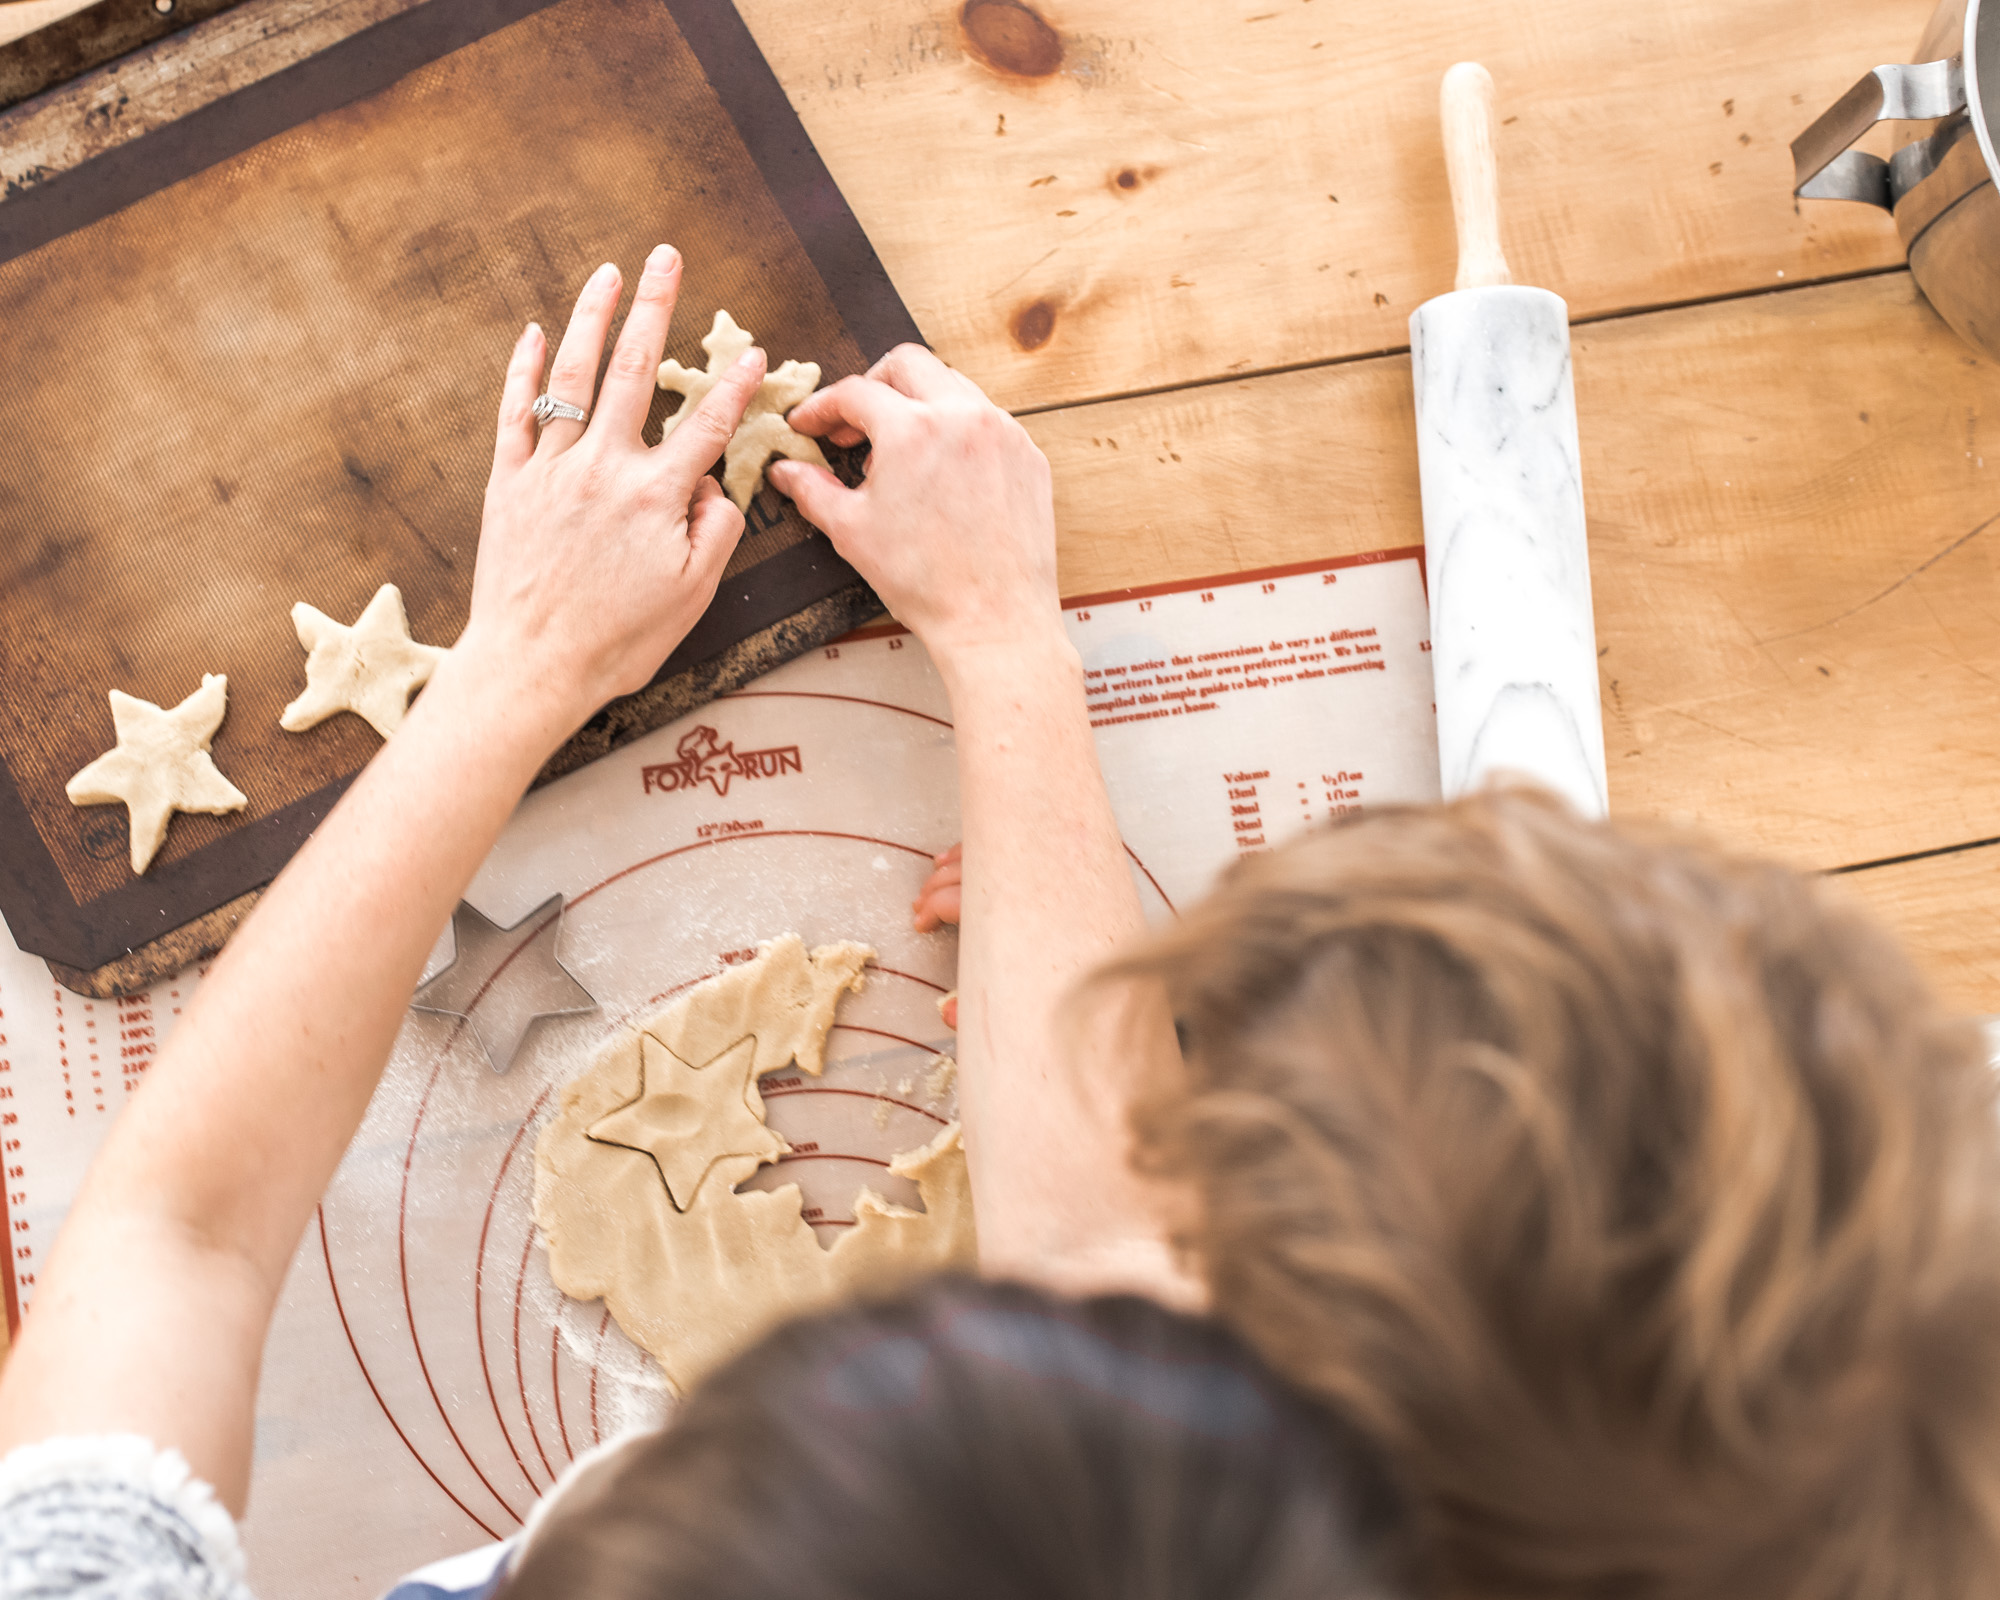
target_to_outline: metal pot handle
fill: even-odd
[[[1943,117],[1963,109],[1967,105],[1961,56],[1912,65],[1882,65],[1861,79],[1791,144],[1795,165],[1795,195],[1802,198],[1853,200],[1892,210],[1893,204],[1888,161],[1848,147],[1881,120],[1925,120]]]

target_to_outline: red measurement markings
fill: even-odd
[[[87,1000],[83,1004],[85,1033],[92,1104],[100,1114],[106,1110],[103,1077],[104,1069],[99,1052],[103,1047],[100,1043],[96,1002]]]
[[[1363,810],[1360,786],[1364,777],[1363,772],[1342,770],[1337,772],[1320,774],[1327,803],[1328,817],[1336,817],[1358,813]]]
[[[29,1230],[28,1220],[14,1216],[15,1209],[25,1204],[25,1173],[12,1079],[14,1067],[7,1053],[7,1034],[0,1030],[0,1174],[0,1237],[7,1241],[6,1271],[0,1274],[0,1290],[10,1342],[18,1333],[20,1318],[20,1291],[34,1286],[33,1247],[26,1237]],[[6,1026],[5,1010],[0,1008],[0,1029]]]
[[[479,1517],[451,1490],[412,1443],[383,1398],[359,1351],[333,1271],[323,1202],[315,1215],[337,1316],[369,1389],[390,1425],[418,1465],[453,1504],[490,1538],[497,1540],[503,1536]]]
[[[1265,826],[1258,784],[1271,778],[1268,769],[1223,773],[1233,839],[1238,849],[1251,854],[1266,847]]]
[[[55,1028],[57,1038],[59,1067],[62,1080],[64,1109],[68,1117],[76,1116],[75,1091],[69,1054],[70,1049],[63,996],[65,992],[57,985],[51,984],[51,991],[54,998]]]
[[[135,1089],[157,1052],[157,1033],[154,1010],[149,992],[130,997],[122,998],[117,1003],[118,1054],[120,1074],[126,1093]]]
[[[1323,574],[1322,585],[1337,582],[1337,571],[1359,566],[1382,564],[1406,559],[1416,561],[1422,573],[1424,546],[1416,545],[1387,549],[1350,556],[1285,565],[1190,580],[1065,597],[1061,602],[1065,609],[1103,605],[1121,601],[1203,591],[1313,573]],[[1262,592],[1272,592],[1267,585]]]

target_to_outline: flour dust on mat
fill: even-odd
[[[603,1299],[622,1331],[654,1357],[677,1393],[780,1321],[860,1292],[885,1292],[926,1273],[973,1266],[975,1235],[966,1167],[957,1123],[889,1162],[889,1173],[916,1183],[924,1210],[894,1205],[869,1189],[858,1196],[853,1227],[823,1249],[803,1212],[799,1186],[738,1192],[737,1186],[790,1149],[767,1123],[757,1080],[790,1067],[817,1077],[840,998],[861,987],[870,949],[850,942],[807,949],[796,934],[761,945],[757,957],[694,988],[638,1027],[621,1030],[563,1092],[560,1110],[537,1142],[534,1208],[557,1288],[575,1300]]]

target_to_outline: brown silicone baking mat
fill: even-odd
[[[516,332],[531,317],[558,333],[581,281],[603,259],[635,272],[653,242],[671,239],[687,261],[669,352],[694,365],[714,310],[726,307],[778,360],[815,360],[831,382],[917,330],[729,0],[435,0],[0,205],[0,319],[9,361],[0,414],[0,909],[20,946],[73,969],[100,968],[270,880],[379,743],[350,715],[289,735],[276,719],[303,684],[303,658],[287,614],[296,599],[350,621],[383,581],[401,586],[416,639],[449,644],[464,624],[500,377]],[[869,598],[830,546],[767,488],[715,604],[646,695],[611,708],[551,765],[568,766],[853,623]],[[129,873],[123,807],[72,808],[62,792],[70,775],[113,743],[108,688],[172,706],[207,672],[229,674],[229,707],[213,755],[251,804],[233,817],[177,816],[149,873]]]

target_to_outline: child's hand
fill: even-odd
[[[864,485],[851,491],[824,468],[784,461],[772,463],[768,476],[833,542],[947,670],[958,654],[990,645],[1017,646],[1025,639],[1061,637],[1049,466],[1026,432],[972,383],[919,346],[901,345],[863,377],[849,377],[807,398],[788,417],[794,429],[845,446],[869,439],[872,452]]]
[[[957,926],[961,919],[963,873],[962,844],[955,844],[948,850],[934,859],[934,870],[921,889],[913,905],[913,926],[917,932],[931,932],[946,922]]]
[[[580,296],[549,378],[549,395],[590,411],[588,424],[555,418],[538,432],[532,414],[546,355],[542,330],[531,324],[517,344],[505,379],[493,468],[486,495],[469,624],[457,648],[524,698],[548,740],[560,739],[609,699],[642,688],[706,608],[745,522],[707,472],[727,443],[764,373],[764,353],[752,349],[660,447],[647,448],[640,438],[680,283],[681,257],[663,244],[649,258],[600,389],[592,390],[622,283],[615,265],[601,266]]]

